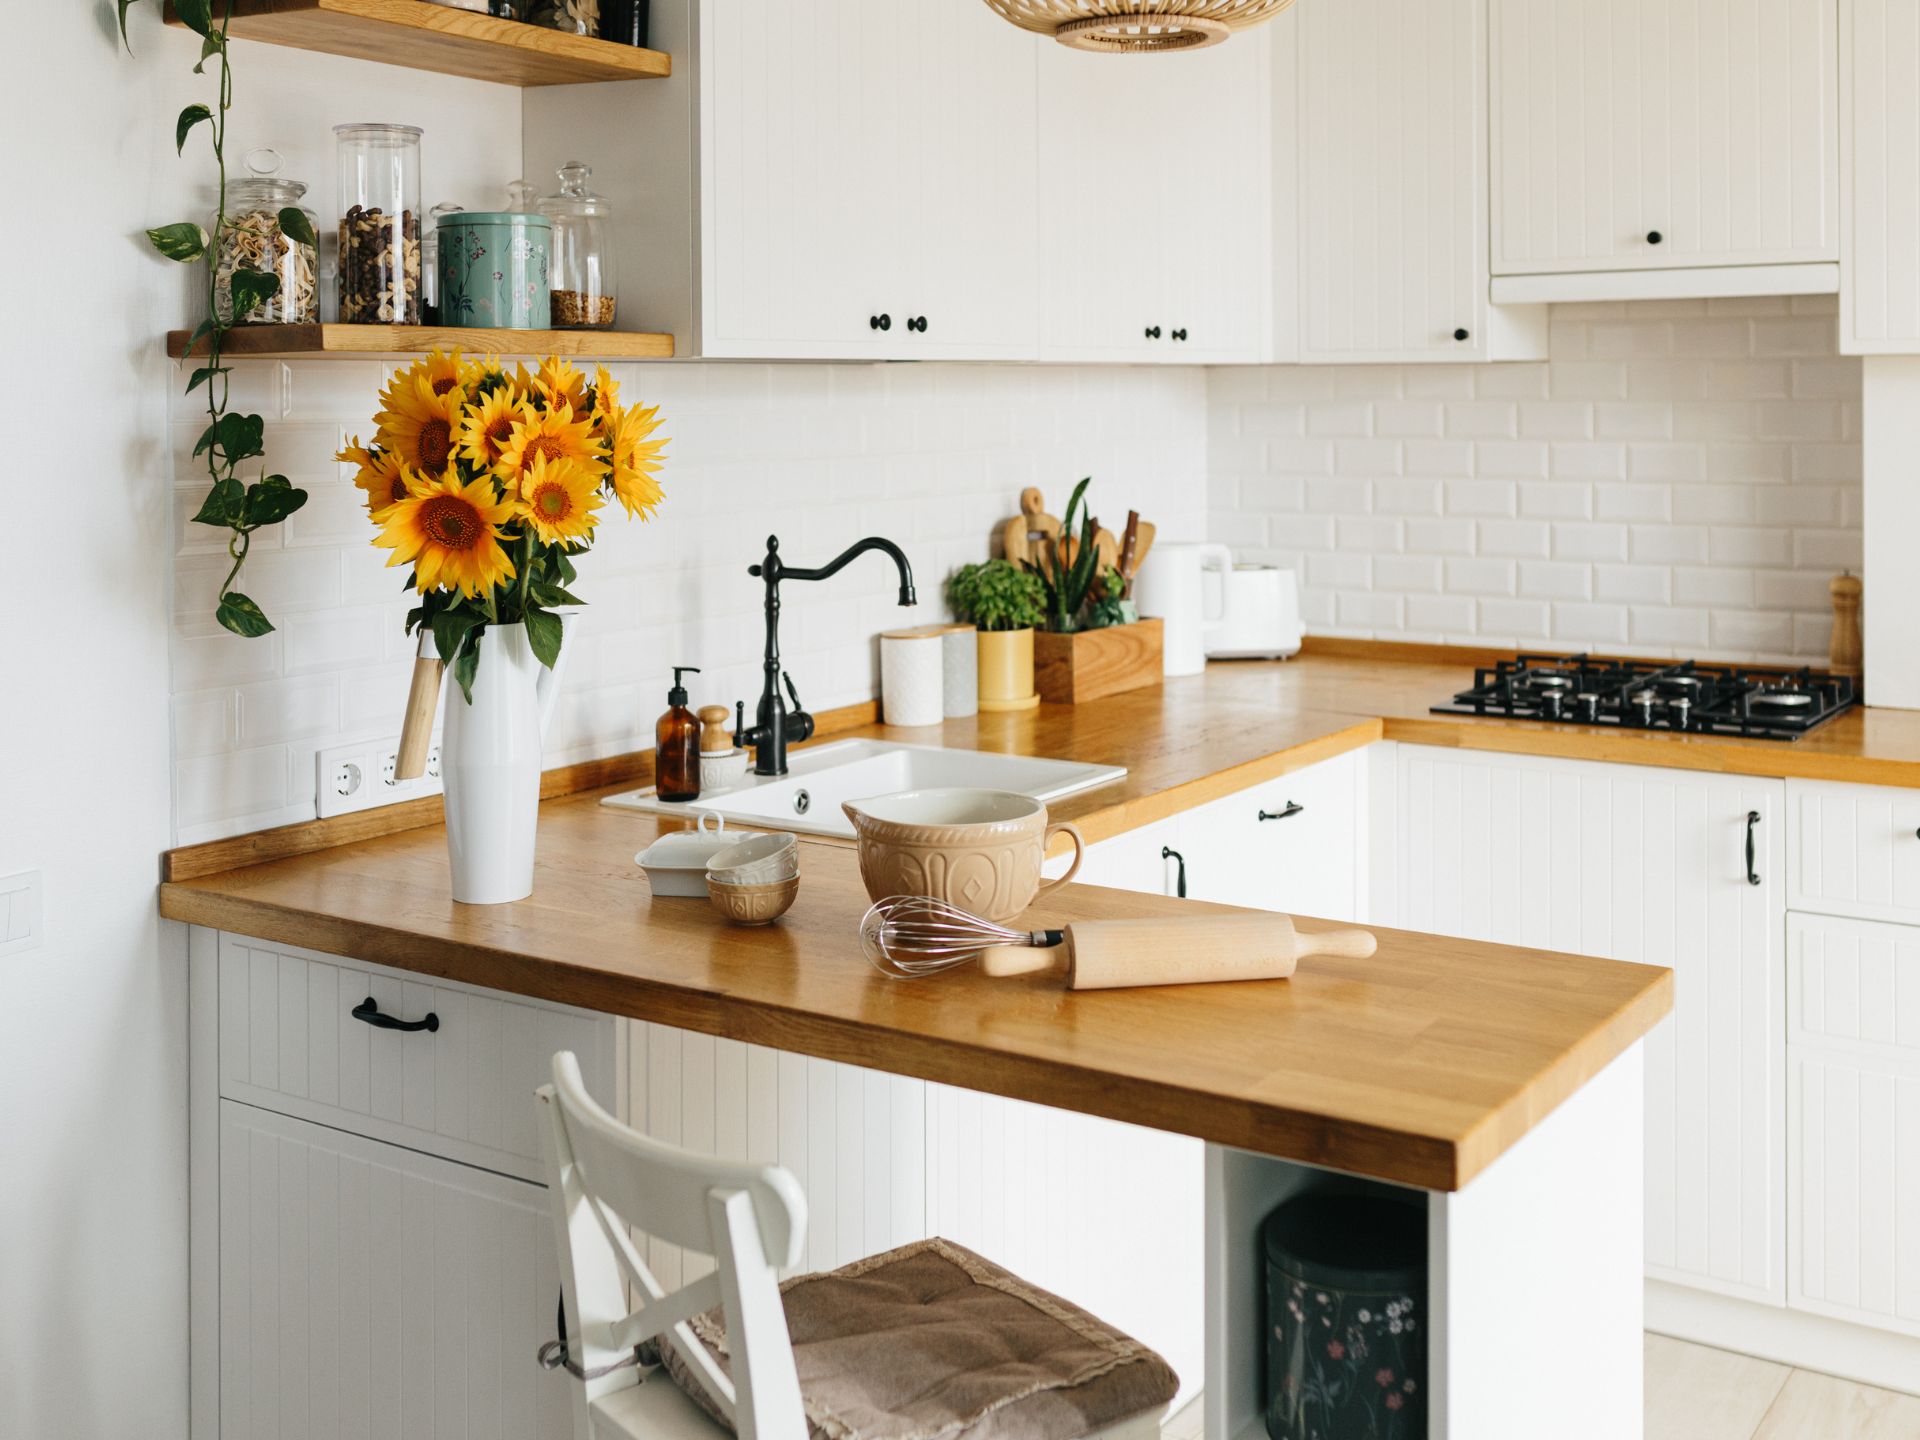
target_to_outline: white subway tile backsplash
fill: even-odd
[[[1374,433],[1384,437],[1419,438],[1438,438],[1443,432],[1443,409],[1439,403],[1430,401],[1388,401],[1374,405]]]

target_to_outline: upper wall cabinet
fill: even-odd
[[[1669,295],[1791,293],[1836,288],[1839,251],[1836,0],[1491,0],[1493,220],[1493,273],[1503,278],[1604,272],[1621,278],[1570,285],[1545,282],[1495,283],[1496,297],[1574,299]],[[1647,277],[1649,272],[1721,270],[1725,267],[1769,267],[1741,275]]]
[[[1920,4],[1915,0],[1841,0],[1842,230],[1846,261],[1842,268],[1841,349],[1847,353],[1920,353],[1920,169],[1914,162],[1920,146]]]
[[[1270,199],[1267,179],[1269,127],[1267,33],[1262,28],[1202,52],[1137,58],[1090,55],[1047,42],[1040,51],[1038,124],[1040,235],[1033,268],[1039,276],[1042,359],[1204,363],[1262,360],[1268,340]]]
[[[1277,22],[1274,146],[1292,148],[1291,165],[1275,166],[1276,208],[1298,235],[1274,248],[1282,284],[1298,284],[1298,358],[1308,361],[1539,359],[1545,356],[1545,309],[1501,309],[1489,305],[1486,112],[1486,0],[1303,0]],[[1294,357],[1286,336],[1276,335],[1276,355]],[[1297,195],[1286,194],[1290,169],[1297,175]],[[1298,277],[1288,272],[1297,245]]]

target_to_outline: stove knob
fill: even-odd
[[[1686,696],[1678,696],[1669,703],[1673,728],[1680,730],[1688,730],[1690,723],[1691,702]]]
[[[1541,712],[1544,718],[1556,720],[1562,718],[1562,711],[1563,701],[1561,693],[1555,689],[1545,693],[1541,698]]]
[[[1584,721],[1591,722],[1597,720],[1599,704],[1599,695],[1591,693],[1585,693],[1577,697],[1577,704],[1580,718]]]

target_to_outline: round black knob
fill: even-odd
[[[1453,339],[1457,342],[1466,342],[1470,337],[1470,333],[1468,329],[1461,327],[1453,330]]]
[[[910,331],[916,331],[920,333],[925,333],[927,329],[927,320],[925,316],[919,317],[910,317],[907,322],[907,326]]]
[[[1657,230],[1648,231],[1646,238],[1648,244],[1653,245],[1658,245],[1663,243],[1664,237],[1661,231]]]
[[[878,315],[870,317],[870,328],[877,331],[890,331],[892,322],[889,314],[882,313]]]
[[[1146,328],[1145,333],[1146,338],[1151,339],[1161,339],[1162,331],[1160,326],[1155,325]]]
[[[1171,331],[1171,337],[1174,341],[1183,342],[1187,340],[1188,336],[1188,332],[1184,327]]]

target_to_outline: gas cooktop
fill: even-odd
[[[1475,684],[1431,712],[1784,740],[1793,740],[1858,703],[1854,678],[1767,667],[1597,659],[1587,655],[1567,656],[1520,654],[1514,660],[1476,669]]]

